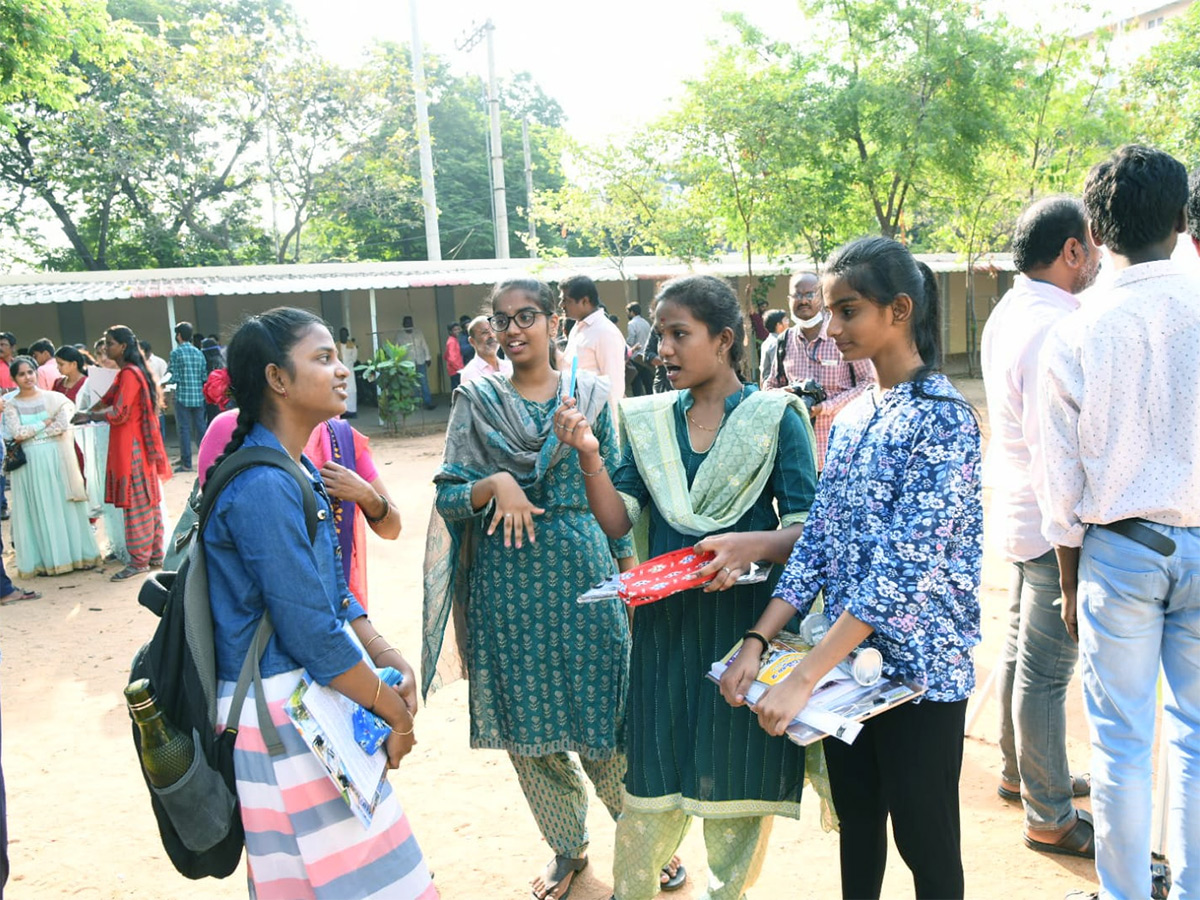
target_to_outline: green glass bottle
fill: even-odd
[[[130,712],[139,730],[142,765],[152,786],[166,788],[178,781],[192,765],[195,751],[192,738],[182,732],[168,721],[158,709],[149,681],[143,677],[127,685],[124,692]]]

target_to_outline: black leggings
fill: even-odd
[[[952,900],[965,895],[960,843],[959,780],[961,769],[967,701],[906,703],[867,721],[852,746],[830,737],[823,741],[834,803],[840,822],[840,852],[842,895],[847,900],[869,900],[880,897],[887,857],[886,821],[891,814],[894,843],[913,875],[917,900]]]

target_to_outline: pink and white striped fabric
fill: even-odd
[[[435,900],[439,895],[433,885],[421,851],[396,794],[386,785],[369,830],[355,817],[289,719],[283,706],[300,680],[301,669],[263,679],[268,706],[285,748],[285,755],[270,757],[259,729],[253,685],[244,704],[235,749],[237,788],[246,838],[249,896],[258,900]],[[231,680],[219,682],[218,722],[227,717],[235,685]]]

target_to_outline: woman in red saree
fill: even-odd
[[[124,510],[125,536],[130,563],[110,580],[121,581],[148,572],[150,568],[162,564],[164,537],[159,480],[170,478],[171,472],[158,427],[159,388],[148,370],[134,333],[126,326],[112,326],[105,333],[105,355],[120,363],[120,370],[114,383],[95,408],[82,416],[87,420],[109,422],[110,432],[106,472],[105,501]]]

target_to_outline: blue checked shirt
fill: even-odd
[[[172,376],[172,382],[175,386],[175,403],[187,407],[204,407],[204,400],[202,390],[207,373],[207,366],[203,353],[191,344],[177,344],[171,353],[169,360],[169,370]]]

